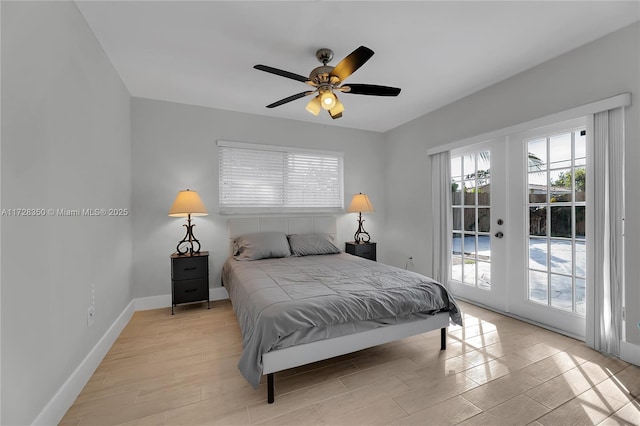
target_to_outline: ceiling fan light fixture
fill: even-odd
[[[333,52],[328,48],[319,49],[315,55],[322,65],[313,69],[308,78],[302,75],[260,64],[254,66],[255,69],[304,83],[315,88],[315,90],[301,92],[287,97],[266,106],[268,108],[274,108],[307,96],[317,94],[306,106],[306,110],[317,116],[322,109],[327,110],[333,119],[341,118],[344,107],[337,97],[335,92],[374,96],[398,96],[400,89],[395,87],[367,84],[359,84],[341,85],[346,79],[368,61],[375,54],[372,50],[364,46],[360,46],[340,61],[335,67],[328,65],[333,57]]]
[[[316,116],[318,116],[321,109],[321,104],[320,95],[317,95],[309,101],[306,107],[306,110]]]
[[[323,91],[320,96],[321,104],[322,102],[322,107],[326,110],[330,110],[335,107],[337,98],[331,90],[326,90],[328,91]]]
[[[331,109],[329,111],[332,117],[336,116],[340,114],[344,111],[344,105],[337,99],[337,95],[336,97],[336,101],[335,106]]]

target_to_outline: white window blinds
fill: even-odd
[[[319,151],[288,147],[222,141],[218,141],[219,167],[219,206],[221,214],[305,212],[340,212],[343,207],[343,153]]]

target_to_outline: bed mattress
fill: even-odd
[[[448,310],[452,323],[462,325],[460,312],[455,302],[442,285],[422,275],[347,254],[339,254],[242,261],[229,258],[223,266],[222,281],[228,291],[243,334],[243,351],[238,367],[249,383],[257,388],[262,374],[262,354],[277,349],[354,333],[386,325],[418,319]]]

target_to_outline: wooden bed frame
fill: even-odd
[[[268,352],[262,355],[263,372],[267,377],[267,401],[270,405],[275,401],[274,380],[274,373],[285,370],[357,351],[412,336],[439,329],[441,330],[441,351],[446,349],[447,326],[449,325],[449,312],[441,312],[428,318],[395,325],[390,325],[352,334],[294,346]],[[258,232],[283,232],[287,234],[302,233],[326,233],[336,240],[336,228],[335,217],[324,216],[322,217],[279,217],[230,219],[228,223],[229,238],[232,240],[242,234]]]

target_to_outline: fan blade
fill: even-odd
[[[273,108],[284,104],[315,93],[315,91],[305,91],[288,97],[275,102],[271,104],[266,106],[268,108]]]
[[[343,81],[370,59],[374,53],[372,50],[364,46],[360,46],[336,65],[331,73],[332,76],[337,76],[342,81]]]
[[[336,119],[341,118],[343,114],[342,113],[342,112],[335,114],[335,115],[330,112],[332,111],[328,111],[330,116],[331,116],[332,119]]]
[[[309,82],[309,78],[304,76],[283,70],[264,65],[254,65],[255,69],[263,71],[281,76],[306,83]]]
[[[344,90],[344,93],[348,93],[364,95],[383,96],[396,96],[400,93],[401,89],[393,87],[376,85],[366,84],[349,84],[342,87],[347,87],[351,90]]]

